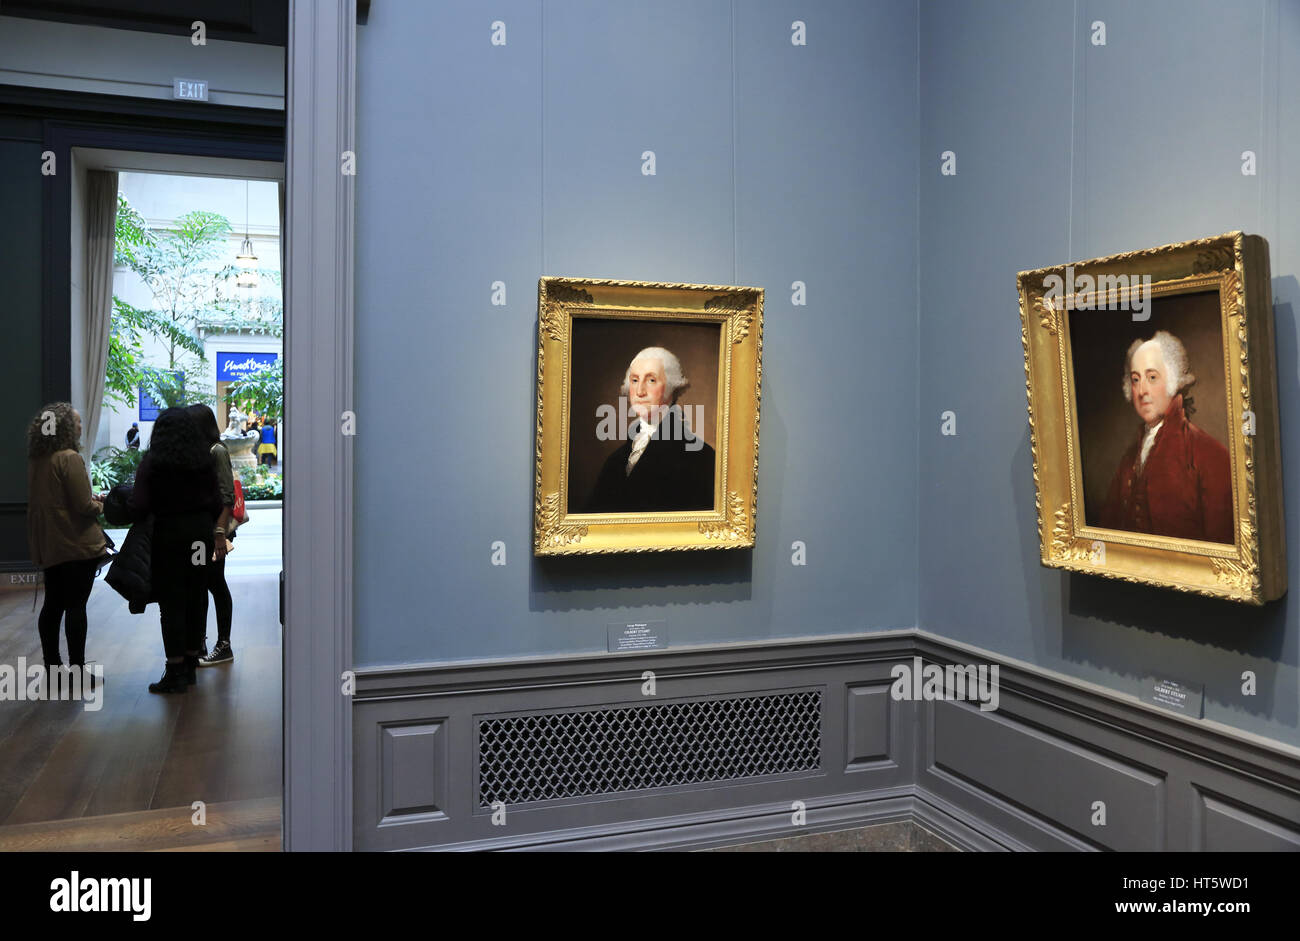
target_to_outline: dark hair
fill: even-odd
[[[80,442],[75,430],[75,409],[69,402],[54,402],[46,405],[36,414],[29,425],[27,437],[28,458],[37,458],[64,450],[80,450]]]
[[[220,431],[215,415],[210,407],[205,404],[195,404],[187,407],[186,411],[194,420],[200,432],[207,440],[209,445],[218,443],[220,439]]]
[[[151,462],[155,467],[189,471],[203,470],[211,466],[209,447],[195,420],[186,408],[172,407],[164,410],[159,414],[152,432],[148,454]]]

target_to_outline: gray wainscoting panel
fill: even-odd
[[[406,725],[382,724],[377,727],[381,743],[380,776],[382,800],[380,806],[381,824],[385,825],[418,817],[422,819],[443,819],[445,815],[441,809],[449,784],[447,777],[447,737],[444,720]]]
[[[1236,802],[1208,792],[1200,792],[1200,849],[1212,851],[1300,851],[1300,820],[1292,815],[1289,822],[1284,819],[1260,810],[1241,806]],[[1296,813],[1293,805],[1289,812]]]
[[[891,683],[851,685],[847,690],[846,705],[848,710],[846,740],[847,750],[846,770],[852,772],[863,770],[893,762],[890,750],[891,742],[901,741],[897,728],[898,710],[892,709],[893,702],[889,693]]]
[[[923,712],[933,724],[933,769],[970,782],[996,799],[1037,816],[1084,839],[1112,849],[1149,851],[1161,848],[1164,830],[1163,779],[1157,774],[1080,744],[1034,728],[1003,711],[982,713],[969,703],[937,702]],[[1104,812],[1105,823],[1094,828],[1090,822]]]
[[[915,731],[918,754],[917,797],[933,801],[957,818],[978,822],[984,833],[1013,849],[1213,850],[1233,847],[1286,848],[1277,828],[1283,821],[1300,821],[1300,750],[1209,721],[1189,719],[1126,696],[923,632],[917,632],[918,653],[929,663],[994,663],[1000,667],[998,709],[982,713],[971,703],[925,702]],[[1250,817],[1210,820],[1201,793],[1210,792],[1249,810]],[[1092,806],[1099,801],[1105,804],[1104,824]]]
[[[629,846],[731,843],[758,833],[769,837],[913,816],[909,805],[888,804],[889,798],[910,798],[912,752],[895,730],[897,715],[876,691],[887,691],[890,668],[912,644],[905,633],[901,642],[889,635],[863,640],[757,647],[750,645],[510,664],[360,670],[354,706],[355,754],[354,845],[359,849],[454,848],[550,846],[582,839],[589,845],[611,846],[611,838],[637,831]],[[728,821],[725,838],[700,828]],[[654,696],[644,695],[646,670],[654,672]],[[793,822],[801,801],[806,823]],[[497,799],[506,792],[517,796],[514,804]],[[498,737],[484,746],[483,729]],[[810,741],[820,754],[808,761]]]
[[[633,654],[368,668],[358,672],[354,704],[354,846],[359,849],[688,849],[735,844],[898,821],[914,821],[965,850],[1074,850],[1300,849],[1300,750],[1208,722],[1188,720],[1106,690],[918,631],[902,631],[853,637],[687,648]],[[998,666],[997,709],[982,712],[976,702],[895,700],[892,668],[918,664]],[[1098,801],[1105,804],[1105,823],[1095,822]]]

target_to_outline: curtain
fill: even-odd
[[[86,402],[86,413],[83,417],[83,436],[89,448],[93,448],[101,416],[107,365],[112,309],[113,266],[115,246],[115,218],[117,203],[118,173],[110,171],[88,170],[87,192],[85,300],[86,304],[86,340],[84,370]]]

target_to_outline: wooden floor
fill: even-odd
[[[280,797],[205,805],[203,825],[196,824],[194,809],[182,807],[0,827],[0,852],[185,851],[280,851]]]
[[[234,664],[198,670],[198,684],[182,695],[151,695],[146,687],[161,676],[164,661],[156,604],[141,615],[130,615],[124,600],[98,579],[88,607],[87,660],[104,664],[102,709],[88,712],[82,702],[0,702],[0,848],[87,849],[279,849],[282,766],[281,733],[281,652],[277,578],[273,574],[229,577],[234,603]],[[0,592],[0,663],[17,666],[19,656],[31,663],[42,663],[32,591]],[[202,829],[191,823],[194,801],[205,803],[209,822]],[[214,612],[209,608],[209,642],[216,641]]]

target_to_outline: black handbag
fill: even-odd
[[[123,483],[113,487],[106,496],[103,505],[103,513],[109,524],[115,526],[127,526],[138,521],[135,514],[130,509],[129,502],[133,489],[133,484]]]
[[[153,531],[153,518],[151,516],[131,526],[120,550],[114,557],[104,581],[127,600],[131,613],[142,613],[153,598],[151,563],[151,551]]]
[[[116,544],[109,534],[100,527],[106,544],[102,554],[95,559],[95,569],[96,577],[98,577],[104,566],[115,560],[117,553],[115,552]]]

